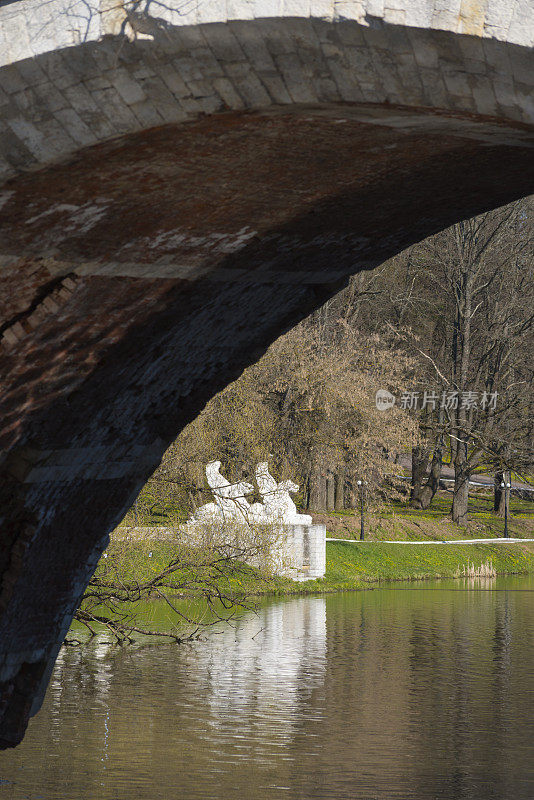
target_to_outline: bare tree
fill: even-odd
[[[518,398],[513,386],[515,375],[532,342],[534,283],[528,263],[532,255],[532,234],[525,205],[518,203],[458,224],[428,242],[422,252],[428,256],[431,281],[447,315],[433,343],[433,354],[440,367],[438,372],[448,380],[448,386],[442,385],[452,399],[445,407],[455,473],[452,519],[462,525],[467,519],[469,480],[475,467],[499,455],[506,462],[507,447],[498,447],[511,434],[511,408],[518,408]]]
[[[178,643],[198,637],[202,631],[222,620],[228,620],[240,609],[253,607],[253,603],[242,588],[243,578],[251,572],[246,563],[253,559],[267,563],[266,555],[271,542],[265,535],[260,539],[239,544],[232,536],[228,542],[219,535],[216,541],[201,543],[167,541],[168,558],[165,564],[149,570],[151,553],[139,552],[139,541],[133,541],[116,534],[89,583],[74,617],[93,635],[103,627],[121,644],[132,643],[139,635],[173,640]],[[161,630],[141,623],[139,611],[140,605],[152,599],[161,600],[173,613],[175,624],[173,629]],[[152,541],[147,544],[156,550],[159,543]]]
[[[144,490],[145,498],[172,497],[188,512],[199,502],[206,502],[202,466],[214,458],[224,461],[225,473],[233,480],[250,477],[258,461],[269,460],[280,475],[294,478],[301,486],[301,495],[297,499],[302,507],[321,511],[339,509],[355,502],[356,479],[365,479],[369,498],[377,498],[387,490],[395,494],[395,456],[417,437],[417,421],[397,407],[385,414],[377,409],[374,396],[379,388],[399,389],[411,369],[412,361],[396,344],[397,338],[389,333],[362,333],[343,317],[332,319],[335,309],[330,307],[280,338],[257,364],[246,370],[240,378],[211,401],[195,422],[188,427],[167,452],[160,468]]]
[[[531,404],[534,290],[533,272],[532,199],[527,199],[459,224],[415,246],[385,264],[375,273],[363,276],[337,302],[355,306],[352,315],[364,333],[373,332],[386,321],[400,334],[407,352],[420,360],[412,389],[435,389],[438,399],[431,407],[419,408],[420,440],[412,450],[412,503],[418,507],[428,507],[438,487],[443,459],[448,453],[456,471],[452,515],[455,522],[466,522],[469,479],[476,468],[525,470],[532,464],[532,408]]]

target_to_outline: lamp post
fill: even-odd
[[[504,538],[509,538],[508,527],[509,499],[511,484],[511,477],[509,472],[507,481],[506,478],[507,473],[505,471],[503,474],[503,481],[500,485],[501,489],[504,490],[505,511],[504,534]]]
[[[360,509],[361,521],[360,540],[364,540],[365,533],[364,520],[364,483],[361,479],[356,482],[360,489]]]

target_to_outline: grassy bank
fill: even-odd
[[[82,603],[81,610],[97,616],[87,617],[94,631],[106,631],[102,616],[124,622],[128,636],[128,624],[136,626],[133,638],[138,640],[141,630],[166,631],[165,635],[194,636],[222,618],[227,618],[253,606],[256,598],[272,596],[290,596],[372,589],[391,582],[460,577],[467,564],[476,570],[489,562],[497,575],[534,574],[534,547],[528,544],[418,545],[387,544],[378,542],[327,542],[327,569],[324,578],[300,583],[287,579],[263,575],[247,565],[231,562],[223,566],[210,563],[209,557],[202,565],[202,553],[178,549],[172,541],[147,540],[134,542],[114,539],[97,569],[104,586],[133,586],[146,583],[166,569],[170,562],[180,557],[180,568],[168,576],[156,592],[127,593],[131,601],[93,606]],[[83,641],[88,632],[83,623],[75,621],[71,629],[71,643]],[[172,602],[150,602],[158,597],[167,596]],[[218,590],[227,599],[234,598],[230,604],[217,596]]]
[[[329,587],[342,589],[388,581],[411,580],[459,576],[465,567],[472,565],[476,569],[491,562],[497,574],[529,573],[534,571],[534,552],[525,545],[478,544],[474,545],[429,545],[419,546],[372,543],[361,544],[330,542],[327,546],[327,572],[324,580]]]
[[[492,510],[493,498],[488,494],[481,494],[470,498],[469,523],[465,526],[456,525],[450,518],[450,493],[440,491],[434,499],[431,508],[424,510],[415,509],[404,503],[392,502],[378,512],[366,511],[365,518],[366,536],[373,540],[431,540],[502,537],[504,533],[504,519],[494,514]],[[352,510],[328,514],[314,514],[314,522],[326,524],[328,536],[357,539],[360,533],[360,516]],[[525,538],[534,537],[534,503],[512,497],[508,528],[510,537]]]
[[[450,507],[450,492],[439,491],[428,511],[416,510],[404,503],[391,503],[376,513],[366,510],[365,523],[367,541],[363,544],[356,542],[360,533],[360,515],[353,511],[324,515],[314,514],[314,522],[326,524],[327,536],[349,540],[353,543],[327,542],[327,569],[324,579],[298,583],[287,579],[263,576],[251,568],[225,569],[222,574],[205,572],[206,579],[215,581],[222,591],[231,594],[291,594],[334,591],[365,588],[382,582],[457,577],[469,565],[477,569],[490,562],[498,575],[534,572],[534,547],[530,545],[479,544],[467,545],[440,545],[441,540],[503,537],[504,520],[492,513],[492,496],[487,491],[470,498],[470,522],[464,527],[453,524],[448,514]],[[150,540],[128,545],[115,541],[111,546],[110,555],[116,550],[109,563],[116,564],[116,576],[119,580],[144,582],[167,565],[176,555],[176,546],[172,542]],[[533,503],[512,497],[509,525],[509,536],[520,538],[534,537]],[[187,584],[184,593],[197,591],[190,581],[191,573],[187,567],[169,578],[175,585],[181,581]],[[436,544],[414,545],[383,544],[384,540],[436,541]]]
[[[235,571],[216,577],[220,590],[232,594],[294,594],[337,591],[367,588],[385,582],[459,576],[468,564],[477,569],[491,562],[497,574],[516,574],[534,572],[534,549],[528,545],[481,544],[471,545],[400,545],[369,542],[363,544],[348,542],[327,542],[327,570],[324,578],[299,584],[287,579],[261,575],[252,568],[244,566]],[[143,541],[122,549],[120,558],[116,559],[116,574],[122,580],[143,582],[164,568],[175,555],[176,551],[172,543]],[[169,583],[188,582],[190,577],[187,568],[170,577]],[[186,586],[179,593],[187,594],[194,590]]]

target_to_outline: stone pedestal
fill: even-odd
[[[284,525],[283,530],[286,535],[281,538],[278,547],[280,558],[280,566],[279,573],[299,582],[323,577],[326,569],[326,526],[321,524],[315,525]]]

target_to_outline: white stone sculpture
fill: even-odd
[[[310,515],[299,514],[290,495],[298,490],[299,486],[289,480],[278,482],[269,472],[267,461],[259,463],[255,471],[255,481],[263,502],[250,504],[246,497],[254,491],[252,484],[245,482],[230,483],[220,472],[221,462],[213,461],[206,465],[206,477],[215,501],[201,507],[187,523],[180,527],[187,543],[192,546],[211,546],[221,544],[236,548],[238,557],[257,569],[266,570],[271,574],[283,575],[298,581],[320,578],[325,574],[326,556],[326,529],[324,525],[313,525]]]
[[[312,516],[299,514],[290,494],[298,491],[299,486],[290,480],[286,480],[278,483],[269,472],[267,462],[261,462],[256,467],[255,476],[258,489],[263,501],[264,516],[270,521],[278,521],[283,524],[295,524],[312,525]]]
[[[199,508],[194,515],[192,521],[203,522],[231,521],[235,520],[241,522],[249,521],[251,514],[251,507],[245,496],[254,492],[253,484],[242,482],[232,484],[220,473],[221,461],[213,461],[206,464],[206,478],[216,502],[207,504]]]
[[[204,505],[196,511],[189,523],[211,523],[229,521],[253,524],[291,524],[312,525],[312,518],[308,515],[299,514],[289,494],[298,491],[298,485],[289,480],[278,483],[269,472],[267,462],[262,462],[257,465],[255,473],[256,481],[263,503],[250,504],[245,497],[255,491],[251,483],[241,482],[232,484],[220,473],[221,461],[208,462],[206,469],[206,478],[214,497],[215,502]]]

